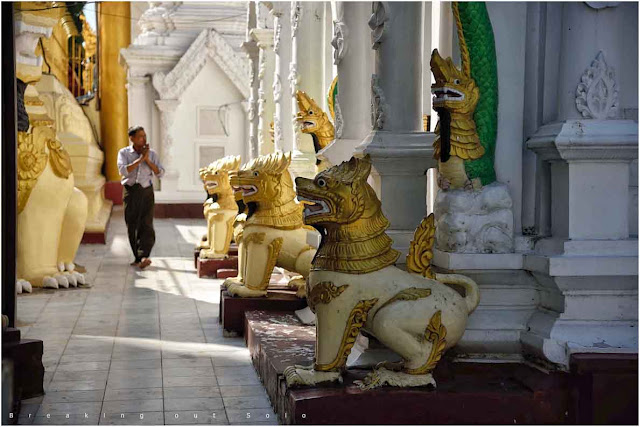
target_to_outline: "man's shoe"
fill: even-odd
[[[143,269],[151,265],[152,261],[148,258],[142,258],[141,263],[140,261],[139,268],[142,269]]]
[[[140,263],[139,261],[135,261],[131,263],[130,262],[130,266],[138,267]]]

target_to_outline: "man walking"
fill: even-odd
[[[129,240],[135,259],[131,265],[143,269],[151,265],[150,253],[155,241],[155,232],[153,227],[154,205],[154,194],[152,184],[152,177],[154,173],[159,179],[164,173],[164,169],[160,163],[157,153],[149,148],[146,139],[146,134],[144,128],[140,126],[136,126],[129,129],[128,134],[131,145],[120,150],[118,154],[117,166],[122,178],[125,222],[127,226]]]

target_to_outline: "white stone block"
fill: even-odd
[[[514,222],[512,208],[512,201],[507,186],[500,183],[493,183],[477,191],[458,190],[438,191],[434,208],[436,220],[436,247],[442,251],[464,253],[509,253],[514,251]]]

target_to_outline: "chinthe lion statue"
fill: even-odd
[[[304,225],[302,215],[303,206],[296,201],[293,183],[288,168],[291,161],[291,154],[278,152],[256,158],[237,172],[231,172],[230,177],[231,185],[236,192],[241,192],[243,202],[248,206],[248,214],[239,241],[238,277],[226,279],[224,284],[230,294],[242,297],[260,297],[266,295],[273,268],[277,266],[301,275],[292,279],[288,285],[298,290],[297,295],[302,298],[305,294],[306,282],[316,250],[307,243],[307,235],[311,228]]]
[[[229,181],[229,173],[239,170],[241,160],[239,156],[228,156],[211,163],[208,167],[200,169],[199,174],[209,197],[204,204],[203,214],[207,221],[207,233],[199,245],[201,249],[199,257],[205,259],[222,259],[228,256],[229,247],[234,234],[234,225],[238,213],[238,209],[233,190]]]
[[[316,102],[303,91],[298,90],[296,96],[298,107],[298,111],[296,118],[302,133],[311,135],[313,142],[316,155],[334,141],[335,137],[335,129],[327,114],[318,106]],[[323,171],[329,167],[329,163],[320,159],[316,159],[316,172]]]
[[[416,231],[407,260],[408,272],[393,266],[400,253],[391,248],[392,240],[385,232],[390,224],[382,212],[380,202],[366,180],[372,166],[367,155],[364,159],[352,159],[318,174],[315,179],[296,178],[298,199],[306,205],[304,212],[305,223],[321,230],[322,242],[314,259],[308,282],[308,304],[315,312],[317,333],[315,362],[312,367],[292,366],[285,369],[286,383],[308,385],[340,379],[348,356],[360,331],[365,331],[404,359],[401,367],[379,366],[357,385],[366,390],[386,384],[394,386],[423,386],[435,383],[431,373],[445,351],[455,345],[463,335],[468,316],[479,304],[479,291],[476,283],[462,275],[433,273],[430,267],[431,251],[434,239],[433,216],[426,218]],[[466,292],[465,298],[446,284],[460,285]]]

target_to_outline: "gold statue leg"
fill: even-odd
[[[377,303],[378,299],[374,298],[369,300],[363,300],[357,303],[348,316],[341,340],[334,334],[317,333],[316,352],[316,362],[312,367],[290,366],[284,372],[286,380],[289,386],[296,384],[311,385],[321,382],[341,380],[340,372],[344,369],[348,357],[359,333],[366,322],[369,310]],[[335,313],[331,317],[332,307],[328,304],[315,305],[318,331],[323,331],[331,328],[332,324],[327,323],[335,321]],[[331,354],[332,360],[324,360],[325,355]]]
[[[230,294],[242,297],[255,297],[266,296],[271,274],[276,264],[278,256],[282,247],[283,241],[282,237],[276,238],[267,245],[264,245],[265,233],[253,233],[244,237],[247,250],[247,259],[252,259],[252,268],[245,270],[242,284],[234,283],[227,284],[227,289]]]

